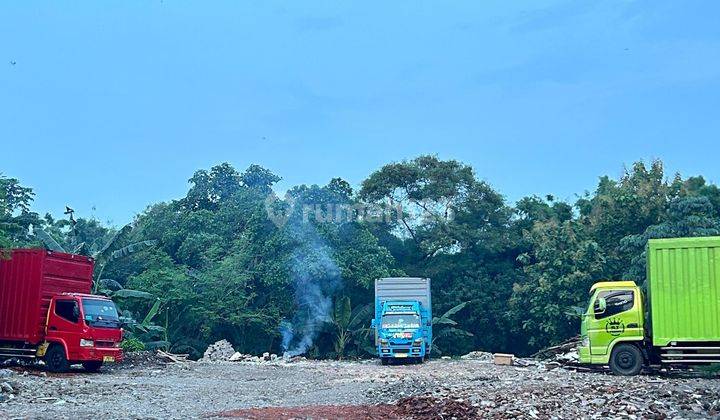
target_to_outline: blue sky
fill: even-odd
[[[568,200],[596,185],[598,175],[620,176],[623,166],[640,159],[663,158],[669,170],[720,181],[718,157],[720,150],[720,1],[452,1],[448,2],[242,1],[212,2],[160,0],[100,2],[2,2],[0,12],[0,172],[36,189],[35,210],[59,214],[67,203],[82,215],[124,224],[149,204],[183,196],[192,172],[227,160],[241,170],[255,162],[283,176],[279,191],[301,183],[325,183],[337,175],[356,185],[383,164],[429,153],[466,162],[511,201],[530,194],[552,193]]]

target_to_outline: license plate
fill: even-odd
[[[395,353],[394,356],[396,358],[406,358],[407,356],[407,354],[405,353]]]
[[[109,363],[115,362],[115,358],[112,356],[104,356],[103,358],[103,362],[111,362]]]

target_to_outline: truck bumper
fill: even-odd
[[[78,362],[89,361],[98,361],[107,363],[120,362],[123,360],[123,354],[122,349],[118,348],[87,347],[89,348],[80,348],[77,354]]]
[[[589,346],[580,346],[578,348],[579,362],[584,364],[588,364],[592,363],[592,359]]]
[[[405,346],[401,346],[393,345],[395,346],[378,347],[378,353],[381,358],[421,358],[425,357],[426,353],[426,348],[424,344],[421,346],[413,346],[409,344]]]

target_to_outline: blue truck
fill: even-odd
[[[408,278],[383,278],[375,280],[375,316],[371,324],[375,332],[375,345],[382,364],[386,366],[391,360],[402,359],[419,363],[428,358],[431,351],[432,341],[432,321],[430,279],[406,277]]]

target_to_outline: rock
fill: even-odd
[[[264,354],[263,352],[263,358],[265,361],[269,361],[270,359],[270,354],[269,352],[265,352]]]
[[[15,372],[9,369],[0,369],[0,378],[8,378],[15,375]]]
[[[227,361],[235,355],[235,351],[231,343],[226,340],[221,340],[209,346],[200,361],[207,362],[212,362]]]
[[[466,360],[476,360],[489,363],[493,361],[493,357],[492,353],[480,351],[474,351],[462,356],[461,355],[461,359]]]
[[[14,393],[14,390],[10,384],[6,382],[2,382],[1,384],[0,382],[0,391],[4,393]]]
[[[243,359],[244,357],[244,355],[238,352],[235,352],[229,359],[229,361],[238,361]]]

